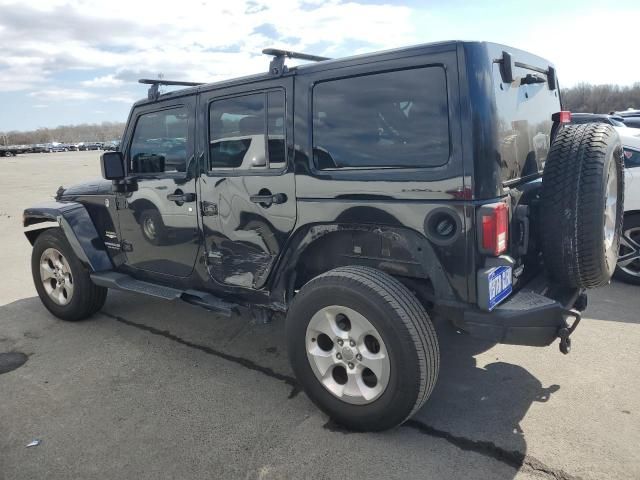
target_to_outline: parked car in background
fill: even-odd
[[[48,152],[48,149],[46,144],[33,144],[35,145],[31,145],[30,148],[32,153],[43,153]]]
[[[120,141],[118,140],[111,140],[113,141],[105,142],[103,145],[103,150],[108,151],[116,151],[118,150],[120,145]]]
[[[56,142],[52,142],[52,143],[47,144],[47,151],[51,153],[58,152],[63,152],[68,151],[68,150],[67,146],[61,143]]]
[[[623,127],[624,125],[623,118],[617,115],[605,114],[583,113],[571,113],[571,123],[575,124],[594,123],[605,123],[617,127]]]
[[[0,156],[5,157],[11,157],[16,155],[21,152],[19,150],[18,146],[11,145],[9,146],[0,146]]]
[[[624,151],[625,175],[625,210],[622,236],[617,268],[615,273],[616,277],[626,282],[640,285],[640,129],[625,127],[616,128],[620,136]]]
[[[79,144],[77,143],[69,143],[71,144],[67,144],[66,146],[69,151],[79,151]]]
[[[16,145],[0,146],[0,155],[9,157],[10,156],[14,156],[18,154],[28,153],[32,150],[29,145],[22,144],[20,145]]]
[[[96,150],[101,150],[102,148],[102,142],[82,142],[78,144],[79,151],[83,151]]]
[[[635,128],[640,128],[640,110],[629,109],[629,110],[617,112],[612,112],[617,116],[621,118],[625,126]]]

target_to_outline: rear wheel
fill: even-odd
[[[90,316],[102,308],[106,299],[107,289],[93,284],[87,270],[75,255],[62,231],[56,227],[42,232],[36,240],[33,247],[31,263],[33,280],[40,299],[46,308],[57,317],[64,320],[73,321],[81,320]]]
[[[620,251],[615,276],[619,279],[628,283],[640,285],[640,214],[633,214],[625,217],[620,245]]]
[[[410,291],[396,279],[380,271],[366,267],[355,266],[337,268],[315,278],[305,285],[295,297],[287,316],[286,329],[290,361],[297,378],[312,401],[338,423],[355,430],[372,431],[387,429],[401,424],[420,408],[428,398],[435,384],[439,368],[439,354],[437,338],[432,324],[424,308]]]

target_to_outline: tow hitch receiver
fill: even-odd
[[[565,311],[566,316],[574,317],[575,320],[571,326],[568,325],[564,327],[559,329],[558,334],[560,339],[560,343],[559,347],[562,354],[569,354],[571,350],[571,340],[570,336],[578,325],[581,319],[581,312],[576,309],[570,309]]]

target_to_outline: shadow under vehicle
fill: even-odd
[[[36,288],[45,306],[61,319],[80,320],[101,309],[109,288],[138,292],[171,300],[180,299],[226,315],[243,306],[265,319],[275,312],[287,313],[286,340],[293,371],[308,396],[337,422],[357,430],[381,430],[401,424],[419,410],[434,389],[440,365],[438,339],[429,315],[441,315],[461,330],[490,341],[520,345],[547,346],[559,338],[561,352],[569,353],[572,334],[586,305],[586,290],[608,283],[615,267],[622,225],[624,183],[621,144],[615,129],[603,124],[568,125],[570,113],[561,110],[555,66],[544,59],[509,47],[484,42],[443,42],[336,60],[279,50],[264,50],[273,57],[267,73],[211,84],[150,80],[149,97],[133,105],[119,151],[102,153],[103,180],[59,189],[55,200],[24,211],[25,233],[33,245],[32,268]],[[287,57],[316,62],[291,68],[284,65]],[[160,96],[161,83],[186,87]]]

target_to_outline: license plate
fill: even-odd
[[[512,268],[509,266],[501,266],[493,269],[488,272],[488,305],[490,311],[512,293]]]

